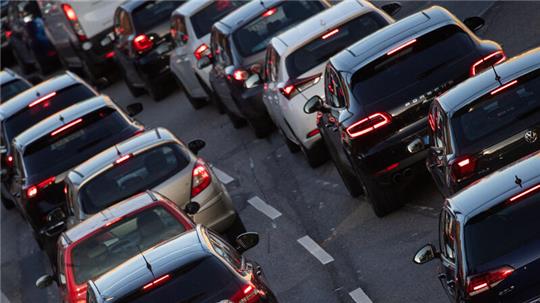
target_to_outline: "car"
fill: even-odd
[[[40,288],[44,288],[56,281],[63,302],[78,303],[86,299],[86,282],[96,278],[114,269],[123,262],[160,243],[193,229],[195,226],[190,217],[164,196],[148,191],[136,195],[121,202],[94,215],[84,222],[68,230],[60,235],[57,244],[57,258],[53,275],[45,275],[37,280],[36,285]],[[199,207],[196,203],[192,202],[192,211]]]
[[[28,82],[25,78],[17,74],[13,71],[7,68],[0,72],[0,86],[1,90],[0,97],[0,104],[5,102],[25,90],[31,87],[33,85]]]
[[[228,300],[233,302],[252,303],[276,303],[277,299],[268,286],[261,268],[258,264],[242,256],[243,252],[255,246],[260,241],[257,233],[244,233],[237,238],[237,248],[232,247],[217,235],[202,225],[198,225],[196,229],[188,231],[179,236],[140,253],[102,276],[88,282],[87,303],[140,302],[156,302],[160,301],[175,302],[212,303]]]
[[[169,57],[174,47],[170,33],[169,19],[173,11],[185,1],[151,1],[127,0],[117,8],[114,17],[114,26],[115,38],[114,45],[115,57],[128,88],[134,97],[142,95],[146,90],[155,101],[163,99],[174,85],[174,79],[169,67]]]
[[[540,48],[536,48],[492,68],[462,83],[441,96],[432,103],[429,115],[429,142],[427,166],[441,193],[447,197],[471,183],[503,166],[540,149]]]
[[[95,1],[55,0],[46,0],[39,3],[48,36],[58,52],[61,62],[65,69],[80,72],[92,85],[105,84],[100,79],[111,80],[116,70],[114,59],[113,41],[114,37],[113,30],[113,17],[115,9],[121,4],[122,0]]]
[[[17,63],[20,67],[23,74],[28,74],[36,70],[43,75],[48,74],[57,69],[60,63],[57,55],[57,51],[51,43],[47,36],[41,13],[37,1],[25,0],[19,1],[8,1],[8,20],[11,32],[10,31],[9,43]]]
[[[15,199],[8,190],[14,172],[13,167],[14,158],[11,145],[12,140],[18,135],[35,124],[44,119],[79,102],[98,95],[98,92],[77,76],[69,72],[59,75],[28,89],[0,105],[0,123],[2,127],[0,134],[3,170],[2,171],[2,202],[5,208],[13,208]]]
[[[329,3],[322,1],[274,1],[254,1],[247,3],[213,25],[210,41],[211,57],[205,56],[198,61],[198,68],[203,69],[212,64],[209,78],[212,90],[216,93],[216,102],[223,107],[235,128],[243,127],[247,121],[253,129],[256,136],[261,138],[266,136],[273,130],[273,124],[262,101],[262,86],[256,86],[248,89],[245,84],[250,75],[259,73],[264,60],[266,46],[273,36],[277,35],[327,8]]]
[[[425,171],[426,150],[412,154],[406,149],[412,141],[427,136],[427,119],[429,107],[433,99],[457,84],[479,72],[505,59],[501,46],[495,42],[478,38],[473,32],[483,26],[484,20],[478,17],[467,18],[463,23],[443,7],[435,6],[409,16],[383,28],[359,41],[331,58],[325,70],[325,99],[315,96],[308,100],[304,109],[307,113],[322,112],[318,127],[332,159],[350,194],[356,197],[363,192],[377,216],[382,217],[403,205],[406,200],[405,192],[413,176]]]
[[[245,1],[229,0],[222,0],[218,1],[208,0],[200,1],[189,1],[184,4],[174,11],[171,17],[171,35],[176,46],[170,57],[170,68],[176,77],[186,96],[191,105],[196,109],[200,108],[212,99],[212,92],[210,88],[209,77],[210,67],[199,70],[196,64],[198,60],[210,53],[210,31],[213,24],[235,10],[237,8],[246,3]]]
[[[231,230],[232,233],[239,233],[244,231],[242,222],[235,210],[228,192],[207,163],[195,154],[206,144],[201,140],[195,140],[186,145],[167,129],[155,128],[112,146],[77,166],[65,177],[69,211],[68,226],[72,226],[84,220],[91,215],[143,190],[150,189],[165,196],[182,208],[190,201],[198,202],[202,208],[194,217],[195,222],[203,224],[220,232]]]
[[[14,193],[17,207],[32,228],[33,234],[39,245],[48,252],[44,244],[48,244],[54,240],[63,225],[58,223],[58,212],[66,208],[65,186],[63,180],[70,169],[103,150],[143,131],[143,126],[124,113],[109,97],[101,95],[76,104],[53,115],[33,126],[17,136],[12,142],[15,174],[11,183],[10,191]],[[130,104],[132,115],[142,110],[142,104]]]
[[[324,88],[321,80],[327,60],[338,52],[364,37],[387,25],[395,22],[388,14],[366,1],[344,1],[322,12],[277,36],[271,40],[267,49],[262,78],[264,83],[263,101],[271,117],[291,152],[296,152],[300,149],[312,167],[318,166],[327,160],[328,155],[319,133],[316,114],[306,115],[303,110],[304,103],[314,95],[322,95]],[[392,12],[396,13],[399,9],[399,4],[394,4]]]
[[[442,285],[451,302],[484,303],[499,302],[503,303],[518,302],[534,303],[540,301],[540,229],[537,223],[537,215],[540,211],[540,153],[534,153],[491,174],[470,185],[447,199],[441,212],[439,223],[440,229],[439,250],[429,243],[417,252],[413,260],[416,264],[423,264],[437,258],[441,261],[439,276]]]

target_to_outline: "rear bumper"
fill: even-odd
[[[226,231],[233,223],[236,219],[237,215],[228,192],[222,183],[217,178],[214,173],[212,176],[214,180],[208,188],[192,199],[194,202],[198,202],[201,206],[201,207],[198,213],[194,215],[194,221],[197,223],[201,223],[221,233]]]
[[[189,95],[195,98],[208,98],[192,67],[192,63],[187,58],[187,56],[179,56],[172,52],[170,58],[170,65],[172,72],[176,75],[177,79],[181,82],[184,88]]]
[[[155,49],[144,55],[136,59],[136,65],[140,75],[143,80],[148,83],[158,83],[162,81],[168,80],[172,80],[173,78],[170,67],[170,56],[173,50],[172,45],[168,44],[166,47],[164,44],[161,44],[155,48]],[[168,49],[160,54],[159,49],[168,47]]]
[[[263,89],[262,85],[260,85],[250,89],[245,89],[240,92],[232,92],[234,101],[238,107],[240,112],[244,118],[253,121],[262,120],[266,120],[270,121],[269,115],[262,99],[263,93]]]

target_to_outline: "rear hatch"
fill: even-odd
[[[109,29],[112,29],[114,13],[116,9],[124,0],[86,0],[84,1],[66,1],[75,11],[76,15],[78,16],[78,20],[84,30],[87,37],[91,38],[97,34]]]

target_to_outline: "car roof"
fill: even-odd
[[[283,0],[262,0],[258,1],[252,1],[236,9],[233,13],[229,14],[213,25],[219,27],[221,31],[226,34],[230,33],[234,31],[242,26],[248,22],[252,20],[253,17],[263,13],[263,12],[279,3],[283,2]]]
[[[0,85],[2,85],[6,83],[16,79],[20,79],[26,81],[23,77],[20,76],[10,69],[8,68],[3,69],[5,70],[0,71]]]
[[[444,110],[450,117],[457,111],[467,105],[488,93],[497,87],[523,75],[527,74],[536,70],[540,69],[540,47],[539,47],[516,56],[507,61],[495,66],[495,67],[486,71],[459,84],[441,96],[439,98],[439,103]],[[497,79],[497,74],[500,78],[500,83]]]
[[[77,76],[70,72],[66,72],[66,73],[52,78],[37,85],[29,88],[0,105],[0,115],[1,119],[5,119],[13,115],[21,110],[40,97],[78,83],[86,85],[86,83]]]
[[[127,12],[130,13],[137,8],[146,2],[146,0],[126,0],[118,7],[121,8]]]
[[[207,248],[205,243],[206,233],[205,228],[199,225],[195,229],[185,232],[178,236],[151,248],[121,264],[119,266],[96,279],[93,283],[99,292],[99,296],[103,298],[120,298],[150,282],[154,279],[162,276],[189,263],[212,255]],[[151,273],[147,266],[147,262],[151,265],[152,271]]]
[[[103,95],[99,95],[73,105],[61,111],[54,114],[43,120],[21,133],[13,141],[13,145],[19,150],[24,150],[25,147],[62,126],[80,117],[105,107],[109,107],[118,110],[117,106],[114,103],[108,96]]]
[[[188,1],[175,10],[172,15],[175,16],[179,15],[189,17],[193,15],[207,6],[214,2],[216,0],[190,0],[192,1]]]
[[[474,182],[447,200],[446,204],[455,214],[461,214],[468,219],[473,217],[480,213],[485,211],[511,197],[540,182],[540,152],[537,152],[523,158],[494,172],[487,176]],[[521,180],[522,188],[516,182],[516,177]]]
[[[130,138],[101,152],[77,166],[68,174],[67,179],[75,184],[79,184],[101,172],[106,169],[110,168],[117,159],[123,155],[133,154],[150,147],[172,142],[179,142],[179,139],[175,137],[173,133],[164,128],[157,128],[143,132],[136,136]]]

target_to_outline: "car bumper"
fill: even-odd
[[[191,97],[198,98],[208,98],[192,67],[192,63],[187,58],[187,56],[178,56],[173,52],[170,57],[170,66],[172,71],[181,82],[184,88]]]
[[[166,48],[166,47],[160,45],[154,50],[138,59],[137,58],[136,64],[140,75],[146,82],[151,83],[159,83],[166,80],[172,80],[172,75],[170,67],[170,57],[172,50],[172,48],[162,52],[157,49],[161,47]]]
[[[237,214],[232,203],[230,196],[224,185],[218,180],[213,172],[212,176],[214,180],[208,188],[192,199],[192,201],[199,203],[201,207],[197,214],[193,217],[195,222],[203,224],[221,233],[227,230],[232,225],[236,218]]]
[[[240,112],[244,118],[254,121],[261,119],[271,120],[270,119],[269,115],[262,99],[263,90],[262,85],[249,89],[246,89],[241,92],[233,93],[234,100]]]

